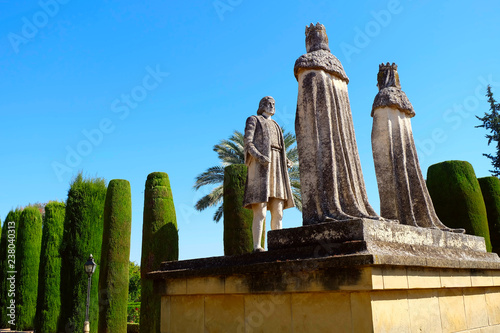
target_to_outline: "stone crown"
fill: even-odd
[[[310,24],[310,26],[306,26],[305,34],[306,36],[310,33],[314,31],[321,31],[321,30],[326,32],[326,27],[318,22],[317,23],[316,25],[313,25],[313,23]]]
[[[398,64],[392,63],[392,65],[388,62],[385,64],[383,63],[379,65],[379,70],[388,69],[390,69],[397,70],[398,66],[396,65]]]

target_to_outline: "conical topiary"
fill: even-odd
[[[490,238],[493,252],[500,253],[500,180],[494,176],[488,177],[478,178],[486,208],[489,228]]]
[[[85,319],[88,278],[84,271],[84,264],[92,253],[97,266],[91,279],[92,283],[90,297],[89,319],[91,332],[98,332],[99,304],[105,296],[99,293],[98,286],[101,258],[101,252],[103,229],[103,216],[106,191],[106,184],[103,178],[96,178],[84,179],[80,173],[72,183],[67,197],[62,247],[61,290],[61,315],[58,332],[73,332],[80,331],[83,327]]]
[[[42,245],[42,249],[40,262],[37,308],[35,322],[35,331],[41,333],[50,333],[57,332],[57,327],[61,309],[60,278],[61,280],[61,247],[63,234],[65,210],[65,204],[62,202],[51,201],[45,207],[45,215],[43,220]]]
[[[130,243],[131,231],[131,193],[130,184],[127,180],[115,179],[109,182],[106,197],[104,212],[104,229],[101,256],[101,261],[99,287],[101,294],[105,294],[107,299],[102,302],[102,307],[99,314],[99,333],[127,333],[127,315],[129,272]]]
[[[491,252],[491,247],[486,210],[480,186],[475,174],[474,170],[471,164],[465,161],[446,161],[444,162],[432,165],[428,168],[427,177],[427,186],[437,214],[441,221],[446,225],[452,228],[464,228],[466,233],[484,237],[487,250]]]
[[[153,281],[146,278],[146,274],[159,268],[161,262],[166,261],[178,260],[178,234],[175,210],[169,179],[167,174],[162,172],[155,172],[148,175],[145,187],[145,196],[143,220],[143,232],[141,266],[141,300],[140,329],[141,333],[156,333],[160,331],[160,309],[161,299],[158,293],[153,292]]]
[[[247,253],[251,253],[253,250],[252,226],[253,214],[252,210],[243,208],[243,200],[245,189],[245,185],[247,174],[247,166],[243,164],[234,164],[225,167],[224,172],[223,194],[224,228],[224,253],[226,256],[231,255],[235,255]],[[263,228],[262,248],[264,246],[265,232],[265,222]]]
[[[15,263],[9,260],[15,259],[15,255],[17,232],[22,211],[22,210],[18,208],[9,212],[6,217],[2,229],[2,234],[0,244],[0,268],[4,275],[0,281],[0,328],[8,328],[11,324],[15,323],[16,316],[15,311],[15,306],[11,306],[11,299],[15,299],[7,294],[10,284],[10,280],[12,280],[15,287],[15,273],[8,273],[11,272],[15,272]]]
[[[16,269],[17,273],[16,278],[16,321],[15,330],[22,331],[33,330],[37,304],[38,288],[38,276],[40,260],[42,233],[42,216],[38,208],[29,206],[23,210],[20,218],[16,248]]]

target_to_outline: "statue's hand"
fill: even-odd
[[[260,164],[264,166],[268,166],[270,163],[270,159],[267,157],[263,155],[261,155],[258,160]]]

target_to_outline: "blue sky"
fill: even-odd
[[[397,62],[402,86],[417,112],[412,124],[424,176],[429,165],[451,159],[466,160],[473,164],[478,177],[489,176],[490,163],[481,153],[492,152],[474,115],[482,115],[489,107],[484,96],[488,84],[500,92],[499,31],[500,2],[494,1],[295,1],[210,0],[206,1],[149,1],[145,3],[122,1],[85,2],[64,0],[28,1],[10,3],[0,0],[0,108],[2,123],[0,134],[0,219],[4,219],[10,209],[31,203],[66,199],[71,179],[80,169],[87,176],[129,180],[132,188],[133,209],[131,259],[140,263],[144,185],[148,173],[160,170],[169,174],[176,207],[180,241],[180,259],[222,255],[223,224],[212,222],[213,209],[200,213],[194,210],[193,205],[205,192],[192,190],[195,176],[219,161],[211,147],[237,130],[243,131],[246,118],[255,113],[260,98],[269,94],[276,99],[276,120],[289,131],[293,131],[297,94],[297,83],[293,75],[294,62],[305,50],[304,29],[309,23],[318,21],[326,26],[332,52],[341,61],[350,80],[349,92],[359,152],[370,202],[378,212],[379,202],[371,148],[371,105],[377,92],[376,79],[379,63]],[[283,227],[301,226],[301,214],[294,209],[285,211]]]

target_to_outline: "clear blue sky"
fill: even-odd
[[[304,31],[306,24],[319,21],[326,26],[332,51],[342,63],[350,79],[349,92],[359,151],[370,202],[378,211],[379,201],[371,150],[371,105],[377,92],[376,79],[379,63],[397,62],[402,85],[417,113],[412,124],[424,176],[429,165],[449,159],[467,160],[472,163],[478,177],[489,176],[490,163],[481,153],[494,151],[487,144],[484,130],[473,128],[480,123],[473,117],[489,110],[485,95],[487,83],[492,84],[500,100],[499,21],[500,3],[496,1],[273,1],[224,0],[216,1],[149,1],[145,3],[122,1],[89,2],[61,0],[0,2],[0,108],[1,112],[0,219],[4,219],[10,209],[31,203],[66,199],[71,179],[80,169],[88,176],[129,179],[132,187],[133,214],[131,259],[140,263],[144,186],[147,175],[154,171],[167,172],[170,177],[177,213],[181,259],[222,255],[223,225],[212,222],[213,208],[200,214],[193,209],[194,204],[205,192],[192,190],[195,176],[219,161],[211,147],[236,130],[243,131],[246,118],[255,113],[261,96],[272,95],[276,100],[276,120],[288,130],[293,131],[298,84],[293,75],[294,61],[305,52]],[[285,211],[284,227],[301,226],[301,215],[295,209]],[[79,158],[69,151],[79,152]]]

